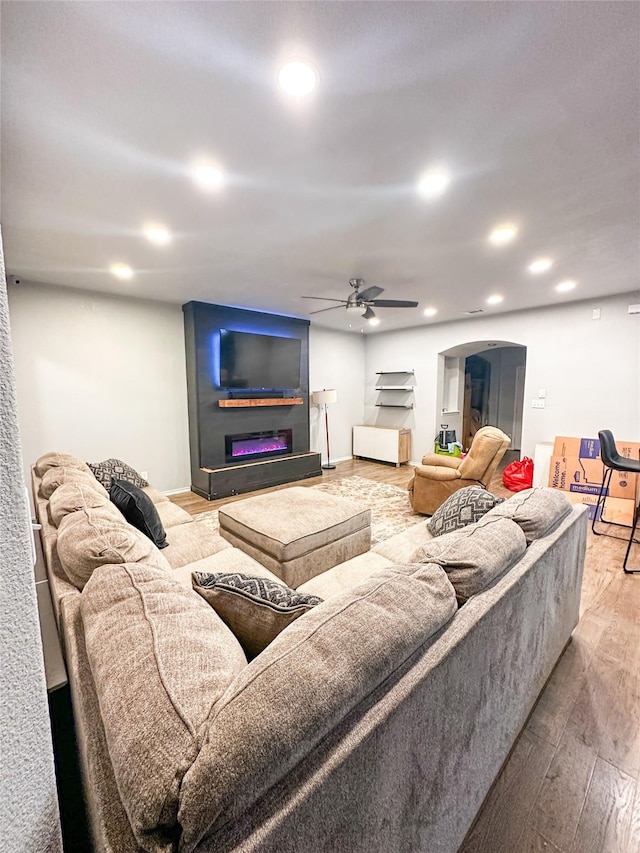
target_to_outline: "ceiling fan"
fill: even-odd
[[[384,289],[373,285],[362,290],[361,289],[365,283],[363,279],[353,278],[348,281],[354,291],[344,300],[313,296],[303,296],[301,298],[336,302],[336,305],[310,312],[310,314],[319,313],[337,308],[345,308],[349,311],[359,311],[364,309],[363,318],[369,320],[375,317],[374,307],[397,308],[407,308],[416,307],[420,304],[416,301],[377,299]]]

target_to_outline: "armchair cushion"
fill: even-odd
[[[451,468],[458,468],[463,460],[459,457],[447,456],[443,454],[439,454],[430,453],[422,457],[422,465],[435,466]]]

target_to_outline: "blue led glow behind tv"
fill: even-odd
[[[221,329],[219,354],[220,387],[259,390],[275,390],[298,389],[300,385],[301,339],[233,331]]]

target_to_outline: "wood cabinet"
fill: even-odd
[[[411,430],[406,428],[391,428],[359,425],[353,427],[353,456],[394,463],[397,466],[410,460],[411,448]]]

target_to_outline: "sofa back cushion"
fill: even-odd
[[[172,568],[150,539],[120,518],[114,517],[113,508],[101,507],[93,509],[87,508],[65,516],[61,521],[58,529],[57,550],[60,562],[68,579],[81,591],[97,567],[108,564],[144,562],[148,565],[170,573]]]
[[[91,472],[87,463],[70,454],[53,452],[49,452],[40,457],[34,464],[34,469],[37,476],[42,477],[48,469],[55,467],[61,467],[74,468]]]
[[[113,518],[122,520],[122,514],[102,491],[82,483],[66,483],[58,487],[51,496],[48,503],[48,514],[53,525],[57,528],[65,516],[83,509],[107,508],[112,510]]]
[[[99,703],[109,754],[120,796],[136,838],[143,849],[176,850],[180,827],[177,822],[178,795],[183,774],[197,755],[201,727],[230,683],[246,666],[246,660],[238,641],[205,601],[157,568],[141,563],[102,566],[96,570],[82,592],[81,607],[87,653]]]
[[[509,519],[496,517],[491,518],[488,513],[480,521],[450,533],[434,538],[418,548],[412,557],[411,562],[435,563],[443,567],[455,589],[459,601],[464,602],[471,596],[481,591],[515,563],[525,552],[527,545],[525,537],[519,526]]]
[[[521,491],[490,511],[486,517],[508,518],[517,524],[522,530],[529,544],[552,530],[571,512],[572,505],[566,496],[559,490],[541,487]]]
[[[43,498],[50,498],[53,493],[58,487],[67,483],[81,483],[95,490],[108,497],[108,493],[100,484],[89,470],[80,469],[71,467],[58,466],[49,468],[43,475],[40,485],[40,493]]]
[[[232,820],[286,774],[379,686],[403,666],[451,619],[457,607],[453,588],[440,566],[415,565],[386,567],[348,591],[334,595],[295,620],[237,677],[214,711],[201,750],[182,781],[180,813],[184,849],[190,851],[207,830]]]

